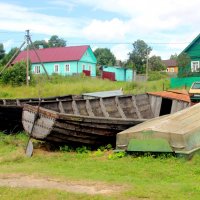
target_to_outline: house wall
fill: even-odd
[[[127,69],[126,72],[126,81],[132,81],[133,79],[133,70],[131,69]]]
[[[96,59],[93,53],[89,47],[88,49],[84,54],[80,60],[81,61],[73,61],[59,62],[43,63],[48,74],[51,75],[54,73],[55,73],[55,65],[58,65],[59,67],[58,74],[61,75],[67,76],[70,75],[79,74],[83,72],[83,70],[90,70],[91,72],[91,76],[96,76]],[[34,74],[35,72],[35,68],[36,66],[40,66],[40,73],[45,73],[42,67],[41,63],[34,63],[31,65],[31,69]],[[69,71],[66,71],[66,67],[64,66],[69,65]]]
[[[185,77],[183,78],[171,78],[170,81],[170,88],[176,88],[185,87],[183,88],[187,87],[191,87],[192,83],[198,81],[200,81],[200,77]]]
[[[132,75],[133,77],[132,69],[128,69],[120,67],[110,66],[103,66],[103,71],[107,72],[111,72],[115,73],[115,80],[118,81],[132,81]]]
[[[168,66],[167,68],[167,72],[178,73],[178,67],[174,66]]]

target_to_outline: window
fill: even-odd
[[[192,61],[191,64],[191,71],[194,72],[199,72],[200,70],[200,68],[199,61]]]
[[[34,71],[35,74],[40,74],[40,66],[35,66]]]
[[[54,72],[57,73],[59,72],[59,66],[60,65],[56,64],[54,66]]]
[[[82,70],[85,70],[85,65],[82,65]]]
[[[65,72],[70,72],[70,66],[71,65],[67,64],[65,66]]]
[[[174,68],[172,68],[171,67],[170,72],[174,72]]]
[[[92,67],[91,69],[91,65],[89,65],[89,71],[91,71]]]

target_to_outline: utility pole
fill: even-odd
[[[49,80],[50,78],[47,72],[43,63],[40,58],[34,45],[31,39],[30,35],[30,31],[28,30],[26,30],[25,40],[24,41],[20,47],[18,50],[17,48],[17,50],[12,57],[1,71],[0,70],[0,75],[2,74],[5,69],[9,67],[9,66],[20,51],[25,44],[27,44],[27,57],[26,61],[27,59],[26,68],[26,82],[27,86],[29,86],[29,82],[30,78],[29,73],[29,44],[31,44],[33,48],[33,50],[35,53],[38,59],[38,60],[41,64],[44,71],[48,78]]]
[[[26,85],[29,86],[29,41],[30,39],[29,32],[30,34],[29,30],[26,30],[26,36],[25,34],[27,45],[27,58],[26,73]]]
[[[148,79],[148,51],[147,49],[147,53],[146,64],[146,82]]]

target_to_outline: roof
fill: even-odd
[[[48,48],[42,49],[38,49],[36,50],[42,62],[52,62],[73,61],[77,61],[81,59],[83,55],[89,47],[88,45],[83,45],[85,46],[79,46],[61,47]],[[27,51],[23,51],[15,58],[16,59],[12,62],[15,63],[19,61],[26,60],[27,55]],[[32,63],[36,63],[40,62],[37,57],[36,52],[35,54],[34,50],[30,50],[29,53],[30,59]]]
[[[163,65],[164,64],[168,67],[173,66],[177,66],[177,64],[176,60],[168,59],[170,60],[162,60]]]
[[[194,44],[195,44],[198,39],[200,38],[200,34],[198,34],[198,35],[185,49],[180,53],[187,52],[190,47]]]
[[[190,103],[190,97],[187,91],[185,90],[167,90],[169,91],[153,92],[148,92],[148,94],[162,97],[164,98],[173,99],[184,101]]]

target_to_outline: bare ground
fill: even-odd
[[[14,187],[33,188],[54,189],[63,190],[69,192],[77,193],[96,194],[110,194],[118,192],[120,192],[126,188],[123,186],[115,185],[111,185],[99,182],[92,182],[72,181],[62,181],[54,179],[48,178],[41,177],[43,178],[41,178],[34,176],[18,174],[11,174],[7,175],[3,174],[5,175],[0,175],[0,187],[3,186]]]

